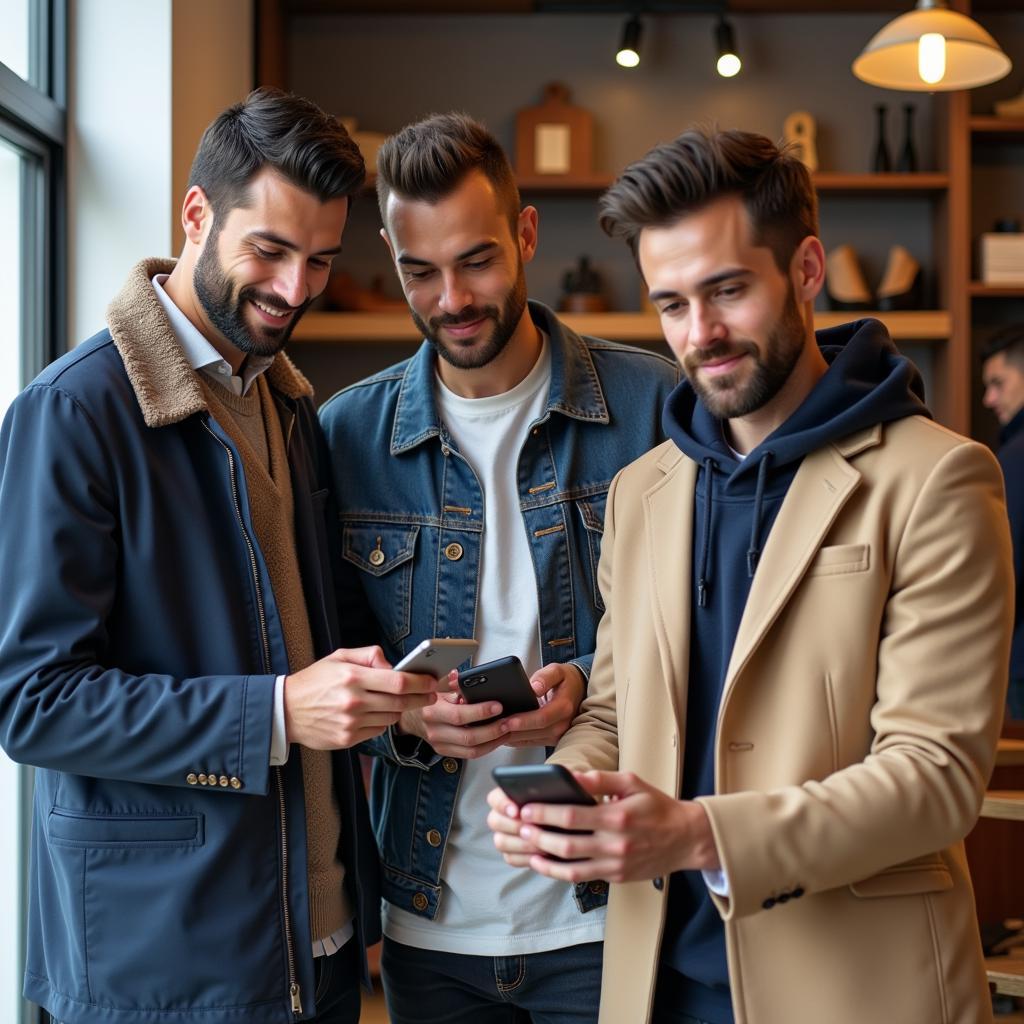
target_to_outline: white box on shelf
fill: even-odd
[[[983,282],[989,284],[1024,284],[1024,233],[997,232],[982,234],[980,245],[980,275]]]

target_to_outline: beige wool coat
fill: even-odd
[[[975,822],[993,761],[1005,695],[1012,616],[1012,561],[1000,470],[988,450],[919,416],[860,432],[806,456],[785,498],[756,571],[729,665],[718,720],[715,753],[716,795],[702,799],[732,891],[727,899],[714,898],[724,922],[732,994],[737,1024],[979,1024],[991,1013],[962,839]],[[679,794],[686,709],[692,582],[693,495],[698,467],[668,441],[619,473],[609,494],[599,576],[606,606],[587,701],[552,758],[570,767],[629,770],[673,796]],[[649,1019],[669,889],[644,881],[611,886],[600,1024],[642,1024]]]

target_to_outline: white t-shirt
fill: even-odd
[[[513,748],[504,745],[482,758],[466,761],[442,865],[441,894],[436,918],[431,922],[385,902],[384,931],[391,939],[414,947],[471,955],[504,956],[545,951],[603,939],[605,913],[603,907],[581,915],[568,883],[552,880],[525,868],[509,867],[495,847],[488,825],[486,795],[493,786],[490,769],[500,764],[540,764],[547,758],[544,747]],[[538,361],[525,379],[505,394],[471,400],[455,395],[437,378],[435,391],[438,410],[458,450],[475,471],[484,495],[484,529],[476,626],[477,664],[514,654],[521,659],[528,676],[541,667],[538,595],[533,559],[520,506],[517,478],[518,457],[531,425],[544,414],[551,376],[550,348],[546,337]]]

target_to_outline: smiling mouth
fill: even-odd
[[[267,305],[255,299],[249,299],[250,303],[261,313],[272,322],[283,323],[293,315],[294,310],[281,311],[281,310]]]
[[[710,362],[700,364],[698,368],[701,371],[711,376],[719,376],[730,372],[737,367],[746,354],[741,352],[728,357]]]
[[[482,317],[475,320],[467,322],[452,324],[441,324],[442,329],[458,338],[463,338],[471,336],[477,332],[486,323],[487,317]]]

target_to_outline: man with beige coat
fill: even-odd
[[[620,472],[609,494],[599,580],[606,605],[587,700],[551,760],[572,769],[599,802],[597,807],[513,806],[499,789],[489,796],[495,840],[509,861],[567,881],[611,880],[601,1012],[602,1024],[649,1021],[682,1024],[976,1024],[992,1015],[962,841],[976,819],[1000,728],[1012,618],[1012,565],[999,468],[988,450],[933,423],[921,399],[920,378],[877,321],[866,320],[814,334],[812,309],[825,268],[813,188],[804,166],[760,135],[690,130],[629,167],[602,200],[602,226],[633,249],[667,336],[688,377],[670,397],[663,412],[668,441]]]

